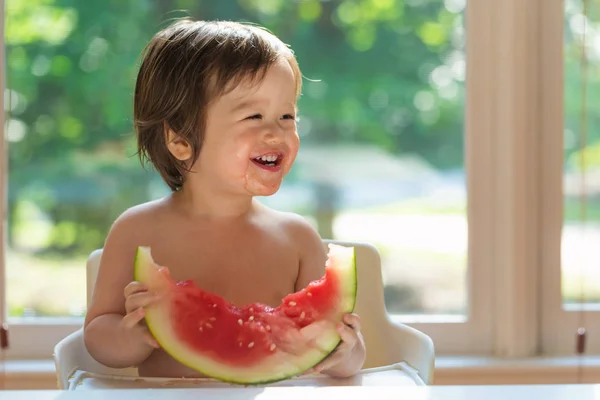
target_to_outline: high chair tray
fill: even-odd
[[[105,389],[137,389],[184,388],[226,388],[239,387],[239,385],[233,385],[208,378],[152,378],[129,376],[107,375],[78,370],[70,376],[68,390]],[[423,382],[416,371],[406,363],[402,362],[388,366],[365,369],[354,377],[341,379],[333,378],[322,375],[307,375],[268,385],[269,386],[422,386]]]

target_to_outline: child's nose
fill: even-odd
[[[263,131],[263,136],[264,140],[270,143],[278,143],[283,141],[285,136],[284,133],[284,129],[276,123],[267,123]]]

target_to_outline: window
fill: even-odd
[[[306,81],[299,125],[303,146],[296,165],[279,194],[263,200],[275,207],[302,213],[317,226],[323,237],[369,241],[381,250],[386,280],[386,301],[391,312],[420,323],[445,329],[451,324],[468,333],[466,185],[463,147],[465,58],[464,1],[433,1],[426,4],[419,2],[285,2],[238,1],[224,7],[208,2],[184,5],[192,15],[206,18],[243,19],[260,22],[277,33],[296,50],[305,75],[318,81]],[[73,8],[50,2],[43,7],[32,7],[21,0],[7,0],[7,111],[8,172],[7,297],[8,315],[15,328],[28,325],[34,332],[44,320],[62,335],[64,329],[74,329],[85,311],[85,257],[101,243],[115,217],[129,206],[167,193],[157,174],[144,172],[133,156],[134,142],[131,132],[130,95],[136,59],[143,45],[165,19],[181,15],[168,12],[182,7],[179,1],[165,2],[155,6],[77,4]],[[49,30],[34,22],[41,19],[56,28]]]
[[[145,42],[165,21],[183,14],[170,10],[187,9],[193,17],[250,20],[266,25],[294,48],[307,80],[299,106],[302,147],[295,167],[278,195],[261,200],[277,208],[296,211],[311,220],[323,236],[374,243],[382,254],[387,305],[394,318],[432,335],[438,354],[494,354],[525,356],[541,351],[570,355],[576,321],[556,335],[550,317],[571,318],[582,313],[562,312],[560,248],[562,221],[562,70],[562,25],[565,15],[559,2],[523,2],[519,0],[335,1],[307,0],[300,2],[241,0],[224,3],[173,0],[154,5],[141,0],[113,4],[81,2],[68,7],[56,1],[6,0],[5,154],[9,165],[1,171],[8,180],[4,294],[12,341],[9,357],[49,357],[54,343],[81,325],[85,309],[85,259],[92,250],[101,246],[112,221],[127,207],[166,194],[166,189],[155,172],[143,170],[133,155],[135,143],[131,128],[130,98],[137,58]]]
[[[549,123],[564,127],[564,131],[552,130],[553,135],[546,145],[548,156],[543,165],[545,169],[553,172],[546,177],[544,190],[552,195],[547,200],[548,213],[543,227],[545,248],[549,251],[544,255],[548,268],[544,283],[545,292],[544,337],[544,347],[550,352],[560,354],[573,354],[575,346],[575,333],[579,327],[585,326],[587,330],[587,353],[596,354],[600,353],[600,340],[593,334],[600,326],[600,297],[597,261],[598,215],[599,206],[597,193],[598,179],[598,98],[595,94],[598,90],[598,73],[599,69],[598,36],[599,10],[597,1],[588,2],[588,9],[584,10],[584,0],[566,0],[564,4],[564,13],[561,20],[565,29],[554,36],[564,39],[564,51],[560,64],[558,55],[554,55],[555,65],[549,69],[554,77],[564,82],[564,88],[551,83],[552,93],[560,94],[552,105],[553,109],[560,112],[549,118]],[[582,57],[586,58],[586,66],[582,71]],[[561,201],[564,205],[564,213],[559,213]],[[582,53],[585,32],[586,52]]]

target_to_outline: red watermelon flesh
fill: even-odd
[[[325,275],[320,279],[312,282],[305,288],[283,298],[281,304],[275,308],[258,303],[237,307],[220,296],[200,289],[191,281],[175,281],[171,279],[167,268],[156,265],[153,261],[148,247],[138,247],[135,265],[135,277],[152,291],[160,293],[162,297],[160,301],[147,309],[146,321],[150,330],[163,349],[181,363],[210,377],[229,382],[243,384],[261,384],[283,380],[299,375],[324,359],[336,348],[340,339],[336,327],[344,313],[353,312],[356,293],[356,268],[353,248],[330,244]]]

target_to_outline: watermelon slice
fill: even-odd
[[[155,264],[149,247],[138,247],[134,273],[136,280],[148,286],[149,290],[160,294],[162,299],[147,308],[146,321],[151,333],[166,352],[183,364],[207,376],[226,382],[246,385],[271,383],[298,376],[323,360],[336,348],[340,341],[336,326],[341,320],[343,314],[352,312],[355,304],[357,285],[354,248],[330,244],[325,275],[298,292],[287,295],[278,307],[274,308],[258,303],[237,307],[220,296],[200,289],[191,281],[175,281],[170,277],[168,269]]]

